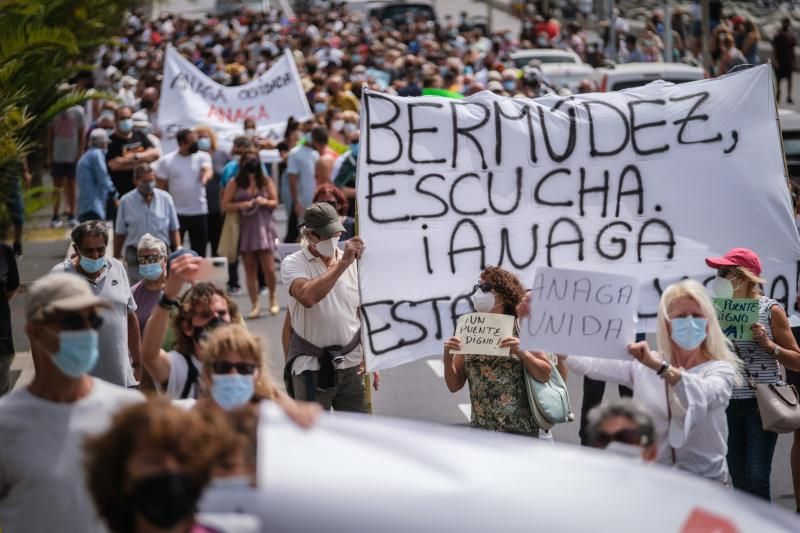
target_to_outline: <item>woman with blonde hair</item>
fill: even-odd
[[[230,411],[248,405],[256,405],[262,400],[273,400],[298,424],[305,427],[309,426],[320,411],[320,407],[315,403],[295,401],[273,383],[266,365],[260,339],[251,333],[242,324],[231,324],[218,327],[207,335],[200,345],[202,363],[201,378],[201,395],[194,407],[201,409]]]
[[[705,259],[708,266],[717,269],[717,274],[711,285],[712,290],[718,298],[737,298],[756,299],[759,305],[758,320],[752,327],[752,341],[736,341],[733,346],[743,363],[743,374],[746,381],[734,388],[727,412],[727,422],[729,430],[727,460],[734,486],[763,499],[770,500],[771,467],[777,439],[777,433],[764,430],[752,383],[776,384],[781,380],[780,363],[793,370],[800,370],[800,349],[792,333],[786,313],[776,300],[764,296],[760,288],[766,281],[760,277],[762,270],[760,260],[752,250],[745,248],[733,248],[722,257]]]
[[[574,371],[592,378],[625,385],[633,389],[633,397],[651,411],[655,422],[658,447],[657,461],[724,484],[730,483],[726,459],[728,430],[725,413],[734,385],[742,381],[737,369],[741,363],[731,349],[731,345],[720,329],[713,305],[703,286],[694,280],[686,280],[668,287],[660,301],[657,318],[657,338],[658,352],[651,351],[646,341],[630,344],[627,349],[634,360],[619,360],[569,356],[566,365]]]

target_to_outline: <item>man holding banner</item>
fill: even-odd
[[[359,298],[356,260],[360,259],[364,250],[364,242],[357,236],[346,241],[343,252],[337,246],[339,238],[345,230],[334,207],[328,203],[313,203],[304,213],[305,227],[303,232],[308,244],[284,259],[281,268],[282,279],[289,292],[288,306],[292,327],[284,376],[287,390],[295,399],[318,402],[327,410],[363,412],[366,407],[363,374],[363,352],[361,346],[361,326],[358,310]]]

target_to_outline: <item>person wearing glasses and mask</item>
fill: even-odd
[[[743,374],[745,381],[734,389],[727,411],[727,422],[729,430],[727,460],[734,487],[766,500],[770,500],[770,483],[772,462],[778,434],[763,429],[754,389],[750,388],[749,382],[775,384],[781,380],[780,363],[792,370],[800,370],[800,350],[792,333],[786,313],[776,300],[767,297],[762,294],[761,287],[766,281],[760,277],[762,269],[758,256],[751,250],[744,248],[733,248],[722,257],[707,258],[706,262],[709,267],[717,269],[717,274],[711,285],[712,291],[717,298],[738,298],[757,299],[759,304],[758,322],[752,325],[752,341],[734,341],[735,351],[744,363]]]
[[[201,258],[188,250],[179,255],[173,254],[169,264],[168,276],[158,305],[151,314],[143,334],[142,353],[144,366],[158,389],[172,399],[198,398],[200,391],[198,385],[203,366],[200,346],[206,335],[217,326],[227,323],[238,322],[241,318],[236,305],[225,292],[210,283],[195,283],[181,298],[177,297],[184,285],[191,283],[200,268]],[[165,351],[162,347],[173,311],[172,324],[176,340],[174,350]]]
[[[5,532],[63,531],[100,532],[106,531],[98,519],[84,482],[82,445],[86,437],[101,433],[109,427],[113,415],[124,407],[145,400],[141,393],[114,385],[89,375],[102,356],[98,338],[107,325],[99,311],[114,305],[94,294],[87,281],[74,274],[54,273],[34,281],[28,292],[25,312],[26,328],[36,372],[30,385],[16,390],[0,399],[0,498],[0,522]]]
[[[136,313],[140,327],[140,333],[143,333],[148,320],[161,297],[166,281],[166,264],[168,256],[166,244],[161,240],[146,232],[138,242],[137,253],[138,271],[142,280],[132,286],[131,290],[137,306]]]
[[[308,427],[314,422],[321,409],[318,403],[295,401],[273,383],[267,367],[260,339],[251,333],[242,324],[231,324],[219,327],[209,333],[202,343],[203,363],[201,375],[202,394],[193,407],[203,410],[230,412],[246,406],[253,406],[257,415],[259,402],[263,400],[275,401],[299,426]]]
[[[704,287],[693,279],[670,285],[662,294],[657,315],[657,352],[651,350],[645,340],[628,346],[629,360],[565,356],[568,368],[577,373],[613,383],[622,384],[633,389],[633,398],[651,412],[656,426],[657,462],[727,485],[730,481],[726,459],[728,430],[725,412],[734,386],[742,382],[738,370],[740,362],[720,328],[714,307]]]
[[[345,230],[334,207],[326,203],[312,203],[304,212],[303,236],[306,242],[300,250],[286,257],[281,266],[282,280],[289,293],[290,332],[284,331],[284,341],[288,347],[284,378],[288,393],[298,400],[316,401],[326,409],[361,412],[366,409],[363,373],[363,352],[360,342],[359,294],[358,290],[357,261],[364,253],[364,242],[358,237],[347,240],[343,251],[338,248],[338,242]]]
[[[471,403],[471,427],[537,437],[539,432],[528,402],[524,372],[528,372],[534,379],[544,382],[549,379],[552,368],[550,361],[545,353],[521,349],[519,339],[514,336],[503,339],[499,347],[510,347],[510,357],[452,353],[461,350],[462,340],[454,335],[444,343],[444,376],[448,389],[454,393],[462,389],[468,381]],[[525,289],[515,275],[498,267],[488,266],[480,275],[479,282],[473,289],[471,299],[476,312],[506,314],[516,316],[516,308],[525,294]]]
[[[655,426],[652,417],[645,407],[630,398],[622,398],[618,400],[606,402],[590,410],[587,417],[587,425],[588,445],[594,448],[604,449],[619,455],[640,459],[644,462],[650,463],[655,461],[658,452],[655,434]]]
[[[127,387],[135,386],[141,374],[141,339],[138,319],[135,313],[137,307],[131,291],[126,269],[119,260],[106,255],[109,236],[109,229],[104,221],[87,221],[76,227],[71,233],[75,255],[51,268],[51,273],[62,272],[79,275],[88,282],[94,294],[110,303],[110,307],[101,313],[105,323],[99,334],[100,357],[90,374],[117,385]]]

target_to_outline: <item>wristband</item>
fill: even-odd
[[[170,310],[178,308],[178,302],[169,298],[163,293],[158,303],[159,306],[169,311]]]
[[[664,377],[666,371],[670,368],[670,364],[666,361],[662,361],[661,367],[657,370],[656,374],[660,377]]]

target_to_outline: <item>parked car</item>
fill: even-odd
[[[301,429],[273,404],[262,405],[258,438],[258,490],[226,485],[208,490],[198,508],[205,513],[244,513],[260,518],[263,532],[332,531],[398,533],[434,531],[438,533],[507,532],[638,532],[659,533],[718,532],[797,533],[798,521],[792,513],[746,494],[673,469],[614,454],[560,443],[555,445],[514,435],[384,417],[347,413],[323,414],[312,428]]]
[[[583,62],[578,54],[570,50],[552,49],[540,48],[542,49],[528,49],[520,50],[511,54],[511,58],[516,68],[522,69],[533,62],[538,63],[543,74],[555,89],[565,87],[575,91],[581,80],[592,77],[594,70],[591,66]]]
[[[600,92],[617,91],[645,85],[656,80],[662,80],[676,84],[704,79],[705,75],[703,68],[679,63],[646,63],[630,63],[606,66],[595,69],[594,77]]]

